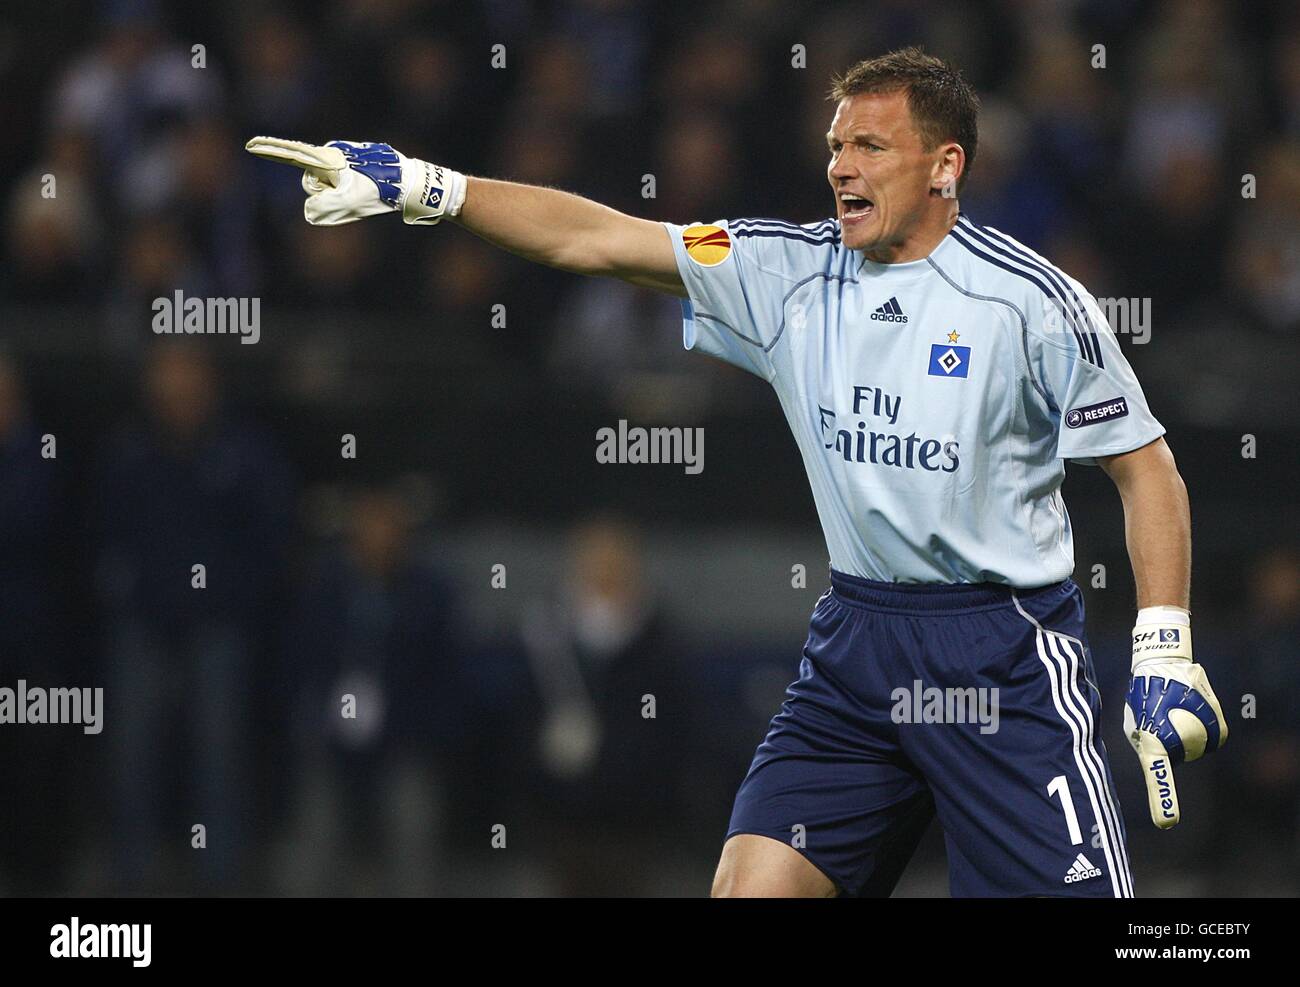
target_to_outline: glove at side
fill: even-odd
[[[1124,712],[1124,729],[1139,759],[1145,777],[1151,818],[1158,828],[1169,829],[1180,821],[1180,810],[1173,769],[1185,761],[1193,761],[1221,747],[1227,738],[1228,730],[1222,709],[1201,666],[1193,662],[1188,611],[1175,607],[1154,607],[1141,609],[1133,634],[1132,676]]]

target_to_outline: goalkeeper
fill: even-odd
[[[1127,896],[1134,893],[1124,829],[1097,723],[1101,711],[1074,568],[1072,528],[1060,492],[1067,460],[1100,465],[1120,490],[1138,596],[1125,727],[1146,780],[1151,821],[1167,829],[1181,818],[1173,768],[1219,748],[1228,736],[1222,709],[1192,651],[1189,607],[1190,525],[1187,494],[1159,425],[1094,299],[1081,284],[1017,241],[960,213],[958,200],[976,159],[978,98],[954,68],[913,48],[859,63],[834,81],[835,112],[826,137],[834,216],[812,225],[750,218],[684,226],[638,219],[562,191],[467,176],[402,154],[382,142],[333,141],[323,147],[260,136],[246,145],[253,154],[302,169],[307,222],[331,226],[393,211],[413,225],[451,221],[524,258],[575,273],[610,276],[681,298],[685,343],[760,376],[775,388],[803,457],[830,554],[831,586],[816,605],[798,673],[738,792],[713,887],[715,895],[888,895],[930,820],[938,816],[946,835],[953,894]],[[996,728],[963,716],[952,702],[914,718],[935,690],[946,697],[979,697],[997,704]]]

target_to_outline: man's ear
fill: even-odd
[[[932,177],[931,191],[945,198],[956,199],[959,177],[964,173],[965,163],[964,149],[955,142],[947,142],[938,149],[941,155],[935,166]]]

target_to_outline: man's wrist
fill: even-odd
[[[466,176],[451,169],[418,159],[405,159],[402,179],[406,185],[400,206],[404,222],[413,225],[433,225],[445,218],[457,216],[463,206],[467,187]]]
[[[1140,608],[1135,623],[1132,638],[1132,668],[1135,672],[1145,662],[1177,660],[1192,661],[1190,610],[1172,604]]]
[[[1186,608],[1173,605],[1158,605],[1140,608],[1134,625],[1141,625],[1151,623],[1171,623],[1180,626],[1190,626],[1190,611]]]

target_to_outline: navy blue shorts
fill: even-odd
[[[1102,708],[1084,632],[1084,606],[1073,581],[1028,591],[998,586],[908,586],[870,581],[832,571],[832,586],[815,607],[799,671],[737,795],[727,836],[755,833],[793,845],[848,896],[888,896],[922,835],[936,813],[945,833],[953,896],[1132,896],[1123,823],[1104,748],[1096,730]]]

